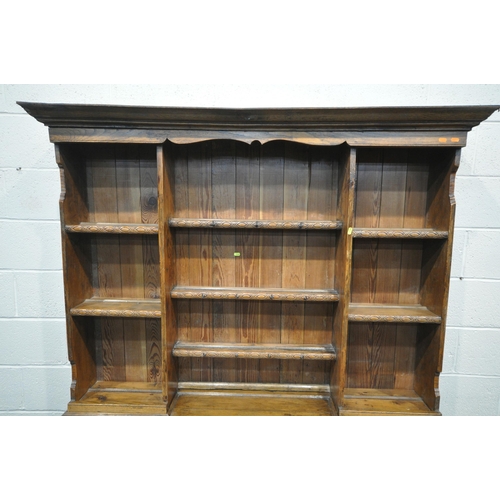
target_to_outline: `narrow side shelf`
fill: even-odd
[[[343,226],[341,221],[325,221],[303,220],[298,221],[292,220],[269,220],[247,219],[209,219],[187,218],[171,218],[169,221],[169,226],[179,228],[205,228],[250,229],[257,229],[300,230],[334,230],[339,229]]]
[[[385,238],[418,239],[448,239],[448,231],[440,231],[435,229],[419,228],[353,228],[352,235],[356,238]]]
[[[109,234],[158,234],[158,224],[138,224],[116,223],[81,223],[77,225],[66,225],[64,230],[68,233],[86,233]]]
[[[161,299],[122,299],[96,298],[87,299],[86,301],[70,309],[70,313],[74,316],[107,316],[120,317],[157,318],[161,317]]]
[[[223,343],[219,344],[207,343],[177,342],[172,350],[175,357],[186,357],[199,358],[203,357],[212,358],[233,358],[256,359],[278,359],[317,360],[325,361],[335,360],[336,356],[335,350],[332,345],[278,344],[263,344]]]
[[[68,404],[68,411],[64,414],[70,416],[99,414],[114,415],[167,415],[166,405],[163,401],[161,387],[152,383],[128,382],[111,382],[97,381],[79,401],[73,401]]]
[[[432,410],[423,402],[421,397],[414,390],[402,390],[360,389],[346,388],[344,395],[344,405],[340,410],[339,414],[342,416],[387,416],[439,416],[440,413]]]
[[[441,317],[433,313],[427,308],[421,305],[376,304],[351,303],[349,306],[348,319],[353,322],[389,322],[412,323],[428,323],[441,324]]]
[[[207,299],[230,300],[256,300],[295,301],[324,302],[335,302],[339,300],[339,293],[335,290],[290,289],[280,288],[221,287],[201,287],[175,286],[171,292],[171,297],[175,299]]]

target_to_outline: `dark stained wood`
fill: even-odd
[[[95,340],[89,328],[89,321],[84,319],[74,319],[70,313],[70,309],[93,295],[91,251],[90,241],[78,242],[74,240],[62,230],[62,254],[64,270],[65,305],[67,332],[68,352],[72,370],[71,397],[72,401],[80,399],[95,381],[97,377],[97,371],[95,351]],[[61,181],[61,195],[59,205],[60,209],[61,227],[67,222],[75,223],[81,217],[88,218],[88,204],[87,193],[85,189],[85,175],[84,162],[69,148],[64,145],[55,145],[56,161],[60,169]]]
[[[499,105],[477,106],[430,107],[387,107],[353,108],[252,108],[247,109],[155,107],[34,103],[18,101],[19,105],[38,120],[49,126],[63,126],[95,128],[103,127],[111,129],[133,127],[148,129],[163,128],[198,128],[204,130],[208,128],[238,128],[244,130],[256,128],[276,127],[280,129],[305,130],[324,128],[330,130],[338,128],[350,128],[357,129],[361,126],[368,129],[402,130],[406,128],[438,129],[461,131],[469,130],[498,109]]]
[[[411,108],[304,109],[240,109],[158,108],[20,103],[29,113],[49,127],[62,179],[61,218],[68,341],[73,380],[68,414],[279,415],[439,415],[439,375],[442,363],[455,213],[454,184],[460,149],[466,144],[467,131],[491,114],[498,106]]]

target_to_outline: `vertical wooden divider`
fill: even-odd
[[[177,339],[176,317],[173,300],[171,298],[170,292],[176,281],[175,272],[175,248],[172,233],[169,226],[169,219],[174,213],[174,174],[173,161],[169,143],[157,147],[158,179],[159,241],[161,287],[161,335],[162,341],[163,397],[167,404],[167,412],[177,392],[178,381],[176,361],[172,354],[173,347]]]
[[[337,355],[335,363],[332,363],[330,382],[331,397],[337,411],[343,406],[344,389],[346,385],[347,352],[348,332],[348,313],[350,298],[352,259],[352,230],[354,219],[354,197],[356,181],[356,149],[345,146],[342,152],[339,164],[339,196],[337,216],[343,223],[337,242],[335,265],[335,287],[340,297],[335,313],[333,329],[332,342],[336,350]]]

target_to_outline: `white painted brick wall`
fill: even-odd
[[[167,106],[271,107],[402,106],[500,104],[500,85],[207,85],[0,85],[0,414],[58,415],[65,411],[68,400],[71,377],[67,354],[64,314],[58,203],[60,191],[58,171],[46,128],[24,113],[15,101],[25,101]],[[468,146],[464,149],[456,185],[457,213],[448,325],[440,387],[443,415],[500,415],[500,262],[498,249],[500,241],[500,113],[496,113],[486,122],[468,134]]]

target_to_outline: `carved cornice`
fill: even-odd
[[[101,105],[61,104],[18,102],[27,112],[39,121],[50,127],[119,128],[189,130],[247,130],[256,129],[265,130],[310,129],[337,130],[468,130],[477,125],[495,111],[500,106],[391,107],[347,108],[263,108],[244,109],[119,106]]]

